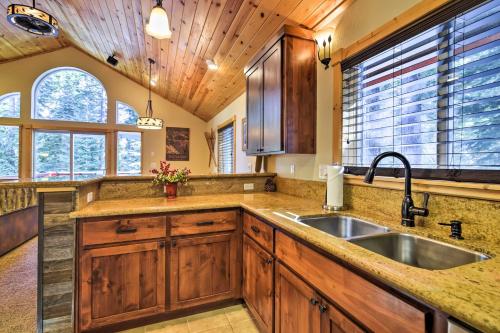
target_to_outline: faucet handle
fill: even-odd
[[[424,196],[423,203],[423,208],[428,208],[428,204],[430,196],[431,195],[427,192],[424,192],[423,195]]]

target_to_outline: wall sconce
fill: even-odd
[[[331,28],[326,30],[323,30],[318,32],[315,36],[315,40],[318,48],[318,58],[321,63],[325,66],[325,70],[329,68],[329,64],[331,60],[332,48],[332,44],[334,32]]]

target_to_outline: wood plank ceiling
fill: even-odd
[[[298,25],[311,29],[317,29],[336,18],[351,1],[345,0],[164,0],[163,5],[167,11],[172,31],[172,39],[159,41],[144,34],[144,26],[154,4],[153,0],[37,0],[35,5],[55,16],[59,20],[62,33],[57,39],[37,37],[11,26],[4,17],[0,17],[0,63],[72,45],[103,62],[114,52],[118,54],[120,62],[116,70],[146,87],[148,82],[148,57],[155,59],[157,63],[153,70],[153,78],[157,83],[154,89],[158,94],[205,120],[209,120],[245,91],[243,68],[273,34],[285,24]],[[0,0],[0,11],[6,14],[7,6],[12,3],[31,4],[31,0]],[[212,59],[220,66],[216,72],[208,70],[205,59]]]

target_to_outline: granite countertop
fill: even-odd
[[[150,198],[97,201],[82,209],[71,214],[73,218],[168,212],[207,209],[241,207],[275,224],[279,227],[293,234],[376,277],[380,280],[401,290],[483,331],[490,332],[500,332],[500,259],[496,255],[500,250],[500,244],[488,244],[488,252],[493,258],[485,261],[443,270],[432,271],[405,265],[394,261],[311,227],[276,214],[274,212],[288,212],[298,215],[313,215],[322,214],[321,203],[279,193],[257,193],[253,194],[229,194],[180,197],[168,201],[164,198]],[[466,247],[471,249],[484,248],[485,244],[477,244],[471,241],[465,240],[458,243],[434,234],[426,228],[420,227],[414,228],[394,227],[398,223],[376,220],[378,224],[389,226],[392,230],[417,234]],[[352,211],[343,211],[342,214],[355,216],[370,220],[369,217],[359,215]]]

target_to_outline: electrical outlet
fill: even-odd
[[[94,201],[94,192],[90,192],[88,193],[87,194],[87,203],[89,203],[93,201]]]
[[[290,174],[293,175],[295,174],[295,166],[296,165],[292,164],[290,166]]]
[[[327,166],[326,164],[323,164],[319,165],[319,176],[318,174],[319,179],[327,179],[328,177],[328,173]]]
[[[244,185],[244,189],[245,191],[254,190],[254,183],[245,183]]]

